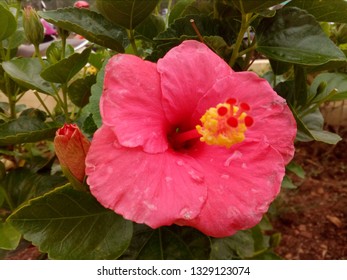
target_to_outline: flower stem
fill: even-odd
[[[242,12],[242,17],[240,31],[239,31],[237,39],[233,47],[233,50],[232,55],[229,61],[230,68],[231,66],[232,68],[235,64],[237,59],[240,55],[239,51],[241,47],[245,32],[246,32],[249,26],[248,19],[248,14],[246,14]]]
[[[33,90],[34,93],[37,98],[41,104],[44,108],[45,110],[52,120],[54,120],[54,118],[50,111],[43,100],[42,99],[36,90]]]
[[[135,38],[134,35],[134,31],[133,29],[129,29],[128,32],[129,41],[130,41],[133,51],[136,56],[139,56],[138,50],[136,44]]]

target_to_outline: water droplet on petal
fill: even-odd
[[[143,202],[146,206],[148,209],[154,211],[152,210],[157,210],[157,207],[153,204],[152,204],[147,201],[143,201]]]
[[[188,220],[192,219],[192,211],[188,210],[190,209],[185,208],[181,210],[180,215],[181,215],[183,219]]]
[[[172,181],[174,179],[171,177],[167,176],[166,178],[165,176],[165,181],[168,183]]]
[[[238,159],[242,157],[244,155],[239,151],[235,151],[231,156],[227,158],[228,159],[224,162],[224,166],[227,167],[229,167],[231,163],[232,160]]]
[[[197,183],[202,183],[204,180],[204,178],[198,174],[193,170],[190,170],[188,173],[194,181],[199,182]]]
[[[176,164],[179,166],[183,166],[184,164],[185,163],[181,160],[177,160],[179,161],[176,161]]]
[[[221,178],[226,180],[230,178],[231,177],[227,174],[223,174],[222,176],[221,174]]]

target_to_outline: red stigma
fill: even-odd
[[[241,103],[240,105],[241,109],[245,111],[249,111],[250,110],[250,106],[246,103]]]
[[[234,98],[230,98],[225,102],[231,105],[235,105],[237,102],[238,101]]]
[[[236,128],[238,126],[238,122],[237,118],[233,117],[231,117],[227,119],[227,124],[231,127]]]
[[[217,110],[219,116],[223,116],[227,114],[228,113],[228,109],[226,107],[222,106],[218,108],[218,112]]]
[[[244,120],[244,122],[247,128],[248,127],[249,127],[253,125],[254,121],[252,117],[248,116],[246,116]]]

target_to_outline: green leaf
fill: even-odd
[[[91,50],[91,48],[87,48],[81,53],[75,53],[68,57],[63,59],[52,65],[44,69],[41,73],[41,77],[48,81],[56,83],[66,84],[87,64],[88,60]]]
[[[141,24],[137,26],[135,30],[137,34],[147,39],[151,40],[155,37],[161,32],[165,30],[165,22],[162,16],[156,15],[151,15],[145,19]]]
[[[143,259],[148,260],[159,259],[171,260],[194,259],[207,259],[210,251],[210,243],[209,238],[193,228],[176,226],[164,227],[154,230],[144,225],[135,224],[134,233],[132,241],[128,249],[121,258],[124,259]]]
[[[6,174],[6,169],[4,164],[1,160],[0,163],[0,182],[5,178]],[[0,206],[2,205],[1,194],[0,192]]]
[[[54,123],[46,123],[41,120],[37,118],[33,118],[28,116],[23,116],[16,119],[10,121],[0,125],[0,145],[12,145],[24,143],[31,143],[55,137],[54,136],[56,131],[61,125]]]
[[[21,45],[25,43],[25,37],[23,25],[22,13],[19,13],[19,14],[16,20],[17,20],[17,27],[14,33],[3,41],[3,46],[5,49],[9,49],[13,50],[17,48]],[[17,13],[17,7],[16,7],[11,6],[10,10],[13,16],[16,17]],[[17,51],[16,49],[11,57],[13,57],[16,55]]]
[[[1,41],[9,37],[16,31],[17,27],[17,23],[15,18],[10,11],[6,9],[3,5],[0,5],[0,41]]]
[[[264,18],[260,23],[256,30],[257,38],[257,50],[271,59],[306,66],[313,66],[322,65],[331,62],[346,62],[346,58],[343,52],[327,37],[314,17],[303,10],[294,7],[280,9],[273,18]]]
[[[2,183],[3,189],[10,200],[13,208],[17,207],[31,199],[42,195],[52,190],[57,187],[64,185],[66,182],[66,178],[60,176],[54,175],[43,175],[31,172],[32,170],[24,168],[18,168],[9,172]]]
[[[172,8],[169,15],[169,24],[173,23],[176,19],[186,16],[187,14],[187,11],[195,1],[196,0],[179,0]],[[191,13],[188,12],[190,15]]]
[[[342,140],[340,136],[334,133],[327,131],[323,131],[324,120],[322,115],[318,109],[315,111],[302,117],[300,117],[296,111],[292,109],[293,114],[296,119],[297,125],[298,125],[297,140],[305,142],[314,140],[326,143],[335,145]]]
[[[68,185],[59,188],[41,197],[32,200],[26,205],[14,212],[8,219],[11,224],[23,234],[24,238],[30,241],[35,245],[43,252],[47,252],[50,259],[115,259],[119,257],[129,245],[132,235],[132,223],[115,214],[115,213],[102,207],[89,193],[76,191]]]
[[[347,99],[347,74],[343,73],[322,73],[317,76],[314,80],[310,88],[310,91],[313,96],[315,96],[315,100],[318,101],[323,99],[327,97],[332,92],[335,90],[338,92],[329,98],[329,101],[336,101],[343,100]],[[323,82],[326,85],[322,92],[317,96],[316,95],[318,89]]]
[[[9,37],[3,41],[3,47],[7,49],[15,49],[25,42],[25,38],[24,31],[23,29],[18,29]]]
[[[8,250],[12,250],[16,249],[18,245],[21,238],[21,235],[13,226],[6,222],[1,222],[0,220],[0,249]]]
[[[294,101],[296,105],[306,105],[307,101],[308,94],[307,93],[307,77],[306,72],[304,68],[297,65],[294,65],[294,79],[295,77],[294,84]]]
[[[154,39],[157,44],[152,54],[149,58],[150,60],[155,61],[159,58],[163,56],[173,47],[179,44],[185,40],[194,39],[198,40],[198,37],[192,25],[191,20],[193,19],[200,33],[204,38],[211,37],[208,42],[215,40],[211,36],[217,37],[221,37],[226,43],[231,45],[235,41],[236,35],[234,29],[239,24],[220,20],[204,15],[189,15],[184,18],[180,18],[176,20],[171,24],[169,28],[162,32]]]
[[[91,113],[84,119],[83,123],[82,128],[85,133],[91,135],[93,135],[97,129],[97,127],[94,121],[93,116]]]
[[[292,64],[280,61],[270,59],[269,61],[274,74],[277,75],[281,75],[285,73],[291,69],[292,65]]]
[[[96,76],[94,75],[89,75],[84,78],[78,79],[71,83],[69,87],[68,88],[68,95],[73,104],[77,106],[82,108],[88,104],[90,95],[91,95],[91,86],[95,84],[96,82]]]
[[[101,15],[95,12],[85,9],[65,8],[52,11],[38,12],[41,17],[54,25],[81,35],[90,41],[97,44],[117,51],[118,52],[124,52],[124,48],[129,44],[127,36],[126,30],[109,22]]]
[[[286,189],[297,189],[297,187],[287,175],[285,175],[282,182],[281,187],[281,188]]]
[[[347,12],[347,2],[344,0],[321,0],[317,1],[307,0],[293,0],[287,4],[290,6],[297,7],[307,11],[314,16],[318,21],[327,22],[334,22],[347,23],[346,10]]]
[[[212,239],[211,253],[210,258],[217,260],[225,260],[240,259],[251,258],[254,254],[254,241],[250,230],[246,230],[244,231],[239,231],[235,234],[229,237],[216,239]]]
[[[42,72],[42,67],[38,58],[21,58],[17,59],[11,59],[13,60],[3,62],[2,65],[6,73],[15,81],[20,85],[25,88],[29,89],[33,89],[46,94],[53,95],[54,91],[49,83],[40,76],[41,70]]]
[[[60,40],[58,41],[53,41],[49,46],[46,51],[46,57],[50,64],[54,64],[63,59],[62,54],[63,49],[62,46],[62,41]],[[74,52],[74,48],[70,45],[66,45],[65,50],[65,55],[66,57],[72,55]]]
[[[232,0],[232,2],[237,8],[245,13],[256,12],[260,12],[271,7],[281,3],[285,1],[281,0],[253,0],[249,1],[239,0]]]
[[[99,12],[109,20],[114,23],[124,27],[128,29],[133,29],[137,26],[149,16],[152,12],[159,2],[159,0],[145,0],[147,1],[139,0],[96,0],[96,6]]]
[[[292,161],[292,162],[289,163],[286,167],[287,170],[293,173],[299,177],[300,178],[304,179],[306,175],[304,169],[298,164]]]
[[[108,59],[107,58],[104,62],[102,67],[98,73],[96,82],[91,88],[91,95],[89,104],[86,107],[86,111],[88,111],[92,113],[93,119],[97,127],[100,127],[102,123],[102,119],[101,118],[99,104],[103,89],[104,74],[106,65],[108,61]]]

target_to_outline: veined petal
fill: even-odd
[[[206,170],[206,181],[208,185],[208,190],[207,199],[200,214],[196,219],[187,221],[179,221],[177,224],[193,226],[208,235],[215,237],[224,237],[232,235],[237,231],[255,226],[259,222],[271,203],[279,192],[281,184],[285,171],[282,156],[268,144],[264,142],[254,143],[238,144],[233,148],[228,151],[224,148],[200,144],[201,146],[198,153],[191,154]]]
[[[198,216],[202,207],[205,202],[207,190],[203,171],[193,158],[170,150],[164,153],[152,154],[147,153],[138,148],[124,148],[118,144],[117,138],[110,127],[103,125],[95,134],[86,161],[86,173],[88,177],[87,181],[90,186],[90,191],[103,206],[111,209],[125,218],[140,223],[144,223],[153,228],[165,225],[172,225],[177,219],[190,220]]]
[[[152,153],[164,152],[168,146],[166,135],[168,123],[164,114],[161,103],[161,93],[159,75],[156,69],[156,64],[141,59],[135,56],[119,54],[110,59],[106,67],[105,73],[103,94],[100,103],[100,107],[102,118],[104,124],[113,128],[121,145],[127,147],[135,147],[142,146],[145,151]]]
[[[229,75],[234,71],[219,57],[205,45],[196,41],[185,41],[180,45],[170,50],[163,58],[158,61],[157,66],[158,71],[161,77],[161,86],[163,94],[163,106],[167,119],[172,123],[177,124],[181,124],[181,128],[192,127],[189,122],[199,100],[219,79]]]
[[[285,165],[291,160],[294,154],[294,147],[293,143],[296,135],[296,122],[291,112],[284,99],[276,94],[266,80],[260,78],[255,74],[251,72],[235,72],[234,74],[216,82],[214,85],[200,101],[196,110],[192,118],[194,122],[199,123],[200,118],[208,108],[216,106],[217,103],[224,102],[230,98],[234,98],[241,102],[248,103],[251,109],[249,115],[253,117],[254,123],[246,132],[246,141],[266,141],[283,156]]]

